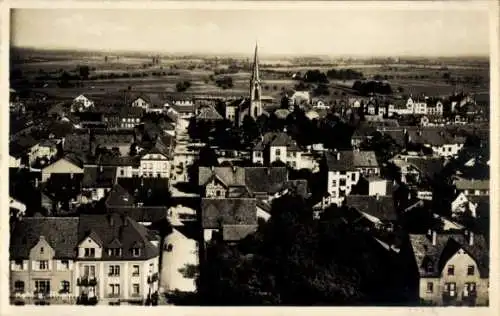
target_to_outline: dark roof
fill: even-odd
[[[223,225],[222,228],[222,232],[223,240],[226,241],[238,241],[243,239],[249,235],[254,233],[257,231],[258,225]]]
[[[483,235],[475,234],[473,237],[473,245],[469,244],[468,239],[465,234],[455,233],[453,234],[437,234],[436,239],[436,244],[432,245],[432,237],[425,234],[411,234],[410,239],[419,272],[422,277],[439,277],[447,262],[456,252],[462,249],[472,257],[476,261],[481,277],[486,278],[489,276],[489,248],[486,240]],[[432,265],[434,272],[427,272],[427,265]]]
[[[136,206],[129,207],[110,207],[108,211],[126,215],[139,223],[144,222],[157,222],[167,217],[168,208],[163,206],[148,207],[140,206],[142,207]]]
[[[199,178],[198,184],[201,186],[205,185],[209,181],[215,176],[216,178],[227,186],[240,186],[245,185],[245,169],[240,167],[214,167],[213,170],[209,167],[199,167]]]
[[[288,172],[286,167],[244,167],[245,173],[245,184],[251,192],[258,193],[275,193],[279,191],[283,188],[284,183],[288,180]]]
[[[123,157],[119,157],[108,155],[102,155],[100,156],[99,156],[96,162],[97,165],[108,166],[139,166],[140,164],[140,156],[132,157],[127,156]]]
[[[123,188],[123,187],[118,184],[115,184],[106,199],[106,205],[109,207],[129,207],[133,206],[135,202],[133,196],[129,194],[129,192]]]
[[[308,184],[307,180],[303,179],[298,179],[296,180],[289,180],[285,182],[282,189],[287,190],[296,194],[306,199],[309,195]]]
[[[213,199],[207,198],[203,198],[201,202],[202,222],[202,227],[206,229],[213,228],[221,228],[221,225],[257,225],[256,203],[256,199],[250,198]]]
[[[124,188],[134,199],[136,203],[142,203],[146,206],[159,206],[166,205],[170,196],[168,194],[169,190],[169,180],[166,178],[137,178],[118,178],[117,180],[118,184]]]
[[[37,244],[42,235],[48,243],[55,251],[55,258],[71,258],[75,256],[75,248],[78,242],[78,225],[79,221],[78,217],[27,217],[16,223],[10,238],[10,258],[28,259],[31,248]]]
[[[119,131],[121,132],[115,131],[109,131],[105,134],[97,133],[94,134],[94,144],[104,146],[110,146],[122,144],[131,144],[134,140],[134,136],[133,131]]]
[[[86,166],[84,169],[84,174],[82,182],[82,188],[105,188],[112,187],[115,180],[116,172],[116,167],[100,167]]]
[[[430,179],[432,179],[444,169],[445,159],[438,157],[407,157],[406,160],[409,163],[415,166],[422,174]]]
[[[393,221],[397,220],[397,215],[392,196],[377,196],[355,195],[348,195],[345,199],[345,204],[349,207],[356,209],[358,211],[375,217],[382,221]]]
[[[64,152],[89,153],[90,149],[90,134],[73,133],[65,136],[65,139],[63,144],[63,148]]]
[[[354,170],[357,168],[364,168],[369,167],[374,168],[379,167],[379,165],[374,151],[358,151],[354,150],[352,151],[340,151],[336,153],[326,153],[326,160],[328,167],[328,171],[345,171]],[[337,158],[337,154],[339,155]]]
[[[157,248],[148,240],[148,230],[129,217],[114,213],[93,215],[81,215],[78,230],[79,241],[88,236],[89,232],[94,232],[102,242],[104,248],[108,248],[112,243],[116,243],[115,238],[122,244],[122,256],[118,259],[127,260],[144,260],[157,257],[159,253]],[[138,247],[141,249],[139,257],[134,257],[131,250]],[[109,260],[110,258],[107,252],[103,251],[102,260]]]
[[[277,133],[275,132],[269,132],[263,135],[263,136],[257,143],[254,147],[253,150],[259,151],[263,150],[269,146],[274,146],[287,147],[287,150],[299,151],[300,149],[296,142],[288,135],[282,132]]]

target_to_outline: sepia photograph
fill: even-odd
[[[103,6],[10,8],[8,50],[9,106],[2,107],[2,116],[8,117],[8,170],[2,178],[8,189],[9,212],[8,233],[8,303],[13,306],[71,305],[94,306],[215,306],[486,307],[490,305],[491,255],[490,200],[490,67],[491,33],[490,2],[473,1],[457,6],[437,1],[435,6],[400,6],[340,5],[327,8],[317,4],[230,6],[136,7]]]

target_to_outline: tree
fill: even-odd
[[[200,149],[198,161],[198,165],[207,167],[218,166],[218,160],[217,155],[214,150],[215,149],[211,148],[208,144]]]
[[[79,76],[84,80],[88,80],[90,73],[90,69],[88,65],[83,65],[78,67]]]
[[[179,92],[184,92],[191,87],[191,82],[187,80],[186,81],[182,81],[177,83],[176,86],[176,91]]]
[[[249,116],[251,115],[246,115],[243,120],[242,125],[243,139],[246,144],[249,144],[255,139],[259,136],[259,129],[257,124],[253,117]]]

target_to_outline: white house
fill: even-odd
[[[71,112],[75,112],[89,109],[90,108],[94,107],[94,102],[83,94],[82,94],[73,99],[73,102],[71,106]]]
[[[168,178],[170,175],[170,160],[168,156],[160,151],[154,146],[151,150],[144,154],[142,156],[140,160],[140,170],[139,175],[145,177],[151,177]]]
[[[324,204],[328,204],[335,203],[339,205],[351,191],[354,185],[358,183],[361,175],[367,176],[375,176],[380,175],[380,168],[374,152],[372,151],[361,151],[355,150],[353,151],[339,151],[326,154],[326,162],[328,167],[327,188],[328,196],[324,199]]]

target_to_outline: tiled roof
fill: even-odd
[[[442,171],[444,167],[445,162],[444,158],[424,157],[409,157],[405,159],[409,163],[413,165],[425,176],[431,179]]]
[[[139,156],[135,157],[131,157],[127,156],[123,157],[119,157],[107,155],[102,155],[96,160],[97,165],[108,166],[131,166],[138,167],[140,164],[140,158]]]
[[[460,179],[455,181],[455,185],[457,190],[489,190],[489,180],[476,180]]]
[[[115,184],[109,194],[106,200],[106,205],[109,207],[129,207],[133,206],[135,202],[133,196],[129,194],[129,192],[123,188],[123,187],[118,184]]]
[[[202,186],[212,179],[213,176],[215,176],[227,186],[241,186],[245,185],[245,169],[236,167],[214,167],[213,170],[209,167],[199,167],[199,178],[198,185]]]
[[[257,231],[258,225],[223,225],[222,228],[222,232],[223,240],[226,241],[238,241],[243,239],[249,235],[254,233]]]
[[[140,223],[141,222],[157,222],[167,217],[167,211],[168,211],[167,207],[160,206],[152,207],[145,207],[134,206],[130,207],[110,207],[109,211],[125,215]]]
[[[374,168],[379,167],[374,151],[340,151],[336,153],[326,153],[326,160],[328,167],[329,171],[345,171],[354,170],[357,168],[365,168],[369,167]]]
[[[122,244],[122,256],[116,259],[127,260],[144,260],[157,257],[159,253],[158,248],[153,245],[148,239],[148,230],[129,217],[114,213],[109,214],[91,215],[81,215],[78,228],[79,240],[83,239],[92,230],[102,241],[104,248],[108,248],[112,242],[116,239]],[[132,254],[132,248],[141,247],[140,255],[135,258]],[[102,260],[109,260],[110,258],[104,250]]]
[[[268,146],[282,146],[287,147],[287,150],[292,151],[299,151],[300,149],[295,140],[293,140],[290,136],[282,132],[278,133],[270,132],[265,134],[259,142],[254,146],[253,150],[257,150],[262,151]]]
[[[168,201],[169,197],[168,193],[169,189],[169,180],[166,178],[139,178],[118,178],[117,181],[131,196],[133,196],[136,203],[142,203],[146,206],[160,206],[165,205]]]
[[[288,180],[288,170],[284,167],[244,167],[245,173],[245,184],[251,192],[256,193],[275,193],[279,191],[283,188],[284,183]]]
[[[361,212],[375,217],[383,221],[393,221],[397,220],[397,214],[395,209],[394,202],[392,196],[377,196],[355,195],[348,195],[345,199],[345,204],[349,207],[353,208]]]
[[[224,199],[217,199],[203,198],[201,202],[202,222],[202,226],[204,229],[215,228],[221,228],[221,225],[257,225],[256,200],[252,198]]]
[[[65,136],[63,147],[64,152],[68,152],[85,153],[89,152],[90,148],[90,134],[89,134],[72,133]]]
[[[116,174],[116,167],[96,167],[86,166],[84,169],[84,174],[82,182],[82,188],[105,188],[112,187],[115,180]]]
[[[484,235],[474,234],[473,239],[473,245],[469,244],[468,239],[465,235],[456,233],[457,234],[437,234],[436,239],[436,244],[432,245],[432,237],[424,234],[411,234],[410,239],[419,272],[422,277],[439,277],[447,262],[455,253],[461,249],[465,250],[477,263],[481,277],[488,277],[489,273],[489,248]],[[427,272],[427,265],[433,266],[433,272]]]
[[[38,243],[40,236],[43,236],[49,244],[55,251],[55,258],[71,258],[75,256],[75,250],[78,240],[78,217],[26,217],[15,224],[14,229],[10,236],[10,258],[15,259],[28,259],[31,248]]]

